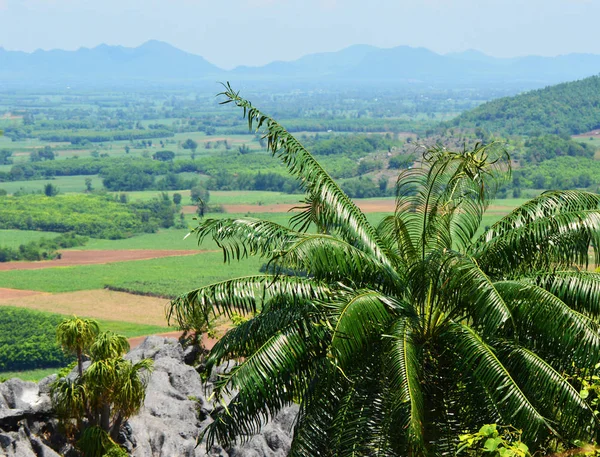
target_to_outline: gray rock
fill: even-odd
[[[49,394],[50,392],[51,384],[58,378],[58,374],[53,374],[44,378],[38,382],[38,386],[40,394]]]
[[[51,410],[51,404],[49,396],[47,392],[41,392],[37,383],[25,381],[17,378],[11,378],[0,385],[0,396],[2,400],[0,403],[0,410],[8,409],[19,410],[23,410],[28,413],[35,414],[49,413]]]
[[[196,440],[199,430],[197,410],[207,401],[202,396],[203,389],[199,375],[193,368],[183,363],[183,350],[177,340],[171,338],[149,337],[137,348],[127,355],[130,360],[135,361],[145,358],[154,358],[154,370],[151,375],[147,386],[145,403],[139,414],[129,420],[131,431],[129,442],[133,456],[192,456],[201,455],[196,448]]]
[[[39,400],[39,388],[37,384],[33,382],[24,381],[17,378],[11,378],[0,385],[0,395],[2,395],[7,406],[12,409],[28,409]]]
[[[137,347],[128,353],[125,358],[134,362],[137,362],[142,359],[147,358],[156,360],[167,357],[183,362],[184,360],[183,350],[181,346],[175,338],[168,338],[157,336],[149,336]]]
[[[215,406],[208,398],[212,390],[212,382],[204,384],[195,369],[184,363],[184,351],[176,339],[151,336],[125,357],[135,363],[144,358],[154,359],[154,370],[149,376],[144,405],[139,413],[124,424],[120,437],[129,454],[136,457],[285,457],[289,451],[294,420],[297,414],[297,407],[293,406],[285,409],[272,421],[264,426],[259,434],[250,438],[245,444],[226,450],[218,446],[206,449],[205,443],[196,443],[199,433],[213,420],[209,417]],[[56,379],[55,375],[44,379],[39,384],[13,379],[0,384],[0,455],[11,457],[52,457],[59,456],[39,436],[51,436],[52,445],[64,455],[73,453],[63,437],[58,434],[57,420],[49,416],[51,406],[49,396],[50,384]],[[218,374],[228,372],[236,363],[232,362],[217,367],[210,378],[216,380]],[[77,376],[76,368],[69,376]]]
[[[60,455],[41,441],[38,437],[30,433],[26,426],[21,426],[17,432],[0,432],[0,450],[4,456],[9,457],[60,457]]]
[[[292,434],[294,422],[298,412],[298,405],[292,405],[282,410],[280,414],[262,428],[261,432],[242,445],[235,447],[229,451],[229,457],[284,457],[288,455],[291,447]]]
[[[211,421],[209,416],[215,406],[206,399],[212,389],[209,381],[208,387],[202,383],[200,376],[193,368],[183,363],[184,353],[177,340],[154,337],[150,337],[126,357],[132,360],[138,360],[145,357],[154,358],[154,369],[148,384],[145,403],[139,414],[128,421],[131,429],[126,446],[131,449],[131,455],[138,457],[165,457],[169,456],[210,457],[283,457],[289,452],[291,441],[291,432],[297,411],[295,406],[286,409],[271,423],[266,425],[258,436],[253,437],[244,444],[227,451],[216,445],[207,450],[203,442],[196,446],[196,440],[199,434]],[[211,378],[217,380],[217,374],[226,372],[235,366],[234,362],[218,366]]]

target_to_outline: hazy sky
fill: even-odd
[[[203,56],[211,62],[225,68],[241,65],[259,65],[275,60],[292,60],[309,53],[336,50],[358,43],[387,47],[403,45],[422,46],[441,53],[457,51],[474,48],[495,56],[512,56],[532,54],[547,55],[581,52],[600,54],[600,0],[211,0],[0,0],[0,45],[7,49],[31,51],[37,49],[93,47],[101,43],[136,46],[150,39],[162,40],[182,49]]]

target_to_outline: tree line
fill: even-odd
[[[37,195],[9,196],[0,197],[0,229],[35,230],[59,232],[69,232],[97,238],[118,239],[126,238],[138,233],[153,232],[162,227],[167,228],[175,225],[175,216],[178,212],[177,207],[166,194],[160,197],[145,202],[123,203],[105,195],[85,194],[70,194],[51,197]]]

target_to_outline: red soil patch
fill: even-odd
[[[79,265],[98,264],[137,260],[144,260],[162,257],[189,255],[197,254],[203,251],[195,250],[73,250],[61,252],[62,258],[53,260],[29,262],[31,261],[20,261],[0,263],[0,271],[15,270],[24,270],[60,267]]]
[[[4,300],[19,299],[25,297],[33,296],[34,295],[44,294],[46,293],[38,291],[30,290],[23,290],[4,288],[0,288],[0,300]]]

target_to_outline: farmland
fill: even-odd
[[[167,95],[86,93],[73,99],[57,93],[56,97],[0,95],[0,126],[6,134],[0,138],[0,214],[4,229],[0,231],[0,247],[16,248],[70,231],[89,237],[84,245],[63,250],[61,258],[32,264],[0,264],[0,306],[14,306],[37,311],[112,320],[112,326],[140,325],[127,335],[165,331],[164,306],[168,300],[195,288],[237,276],[257,274],[264,265],[264,259],[252,258],[226,265],[217,244],[207,239],[199,247],[193,236],[186,237],[202,211],[205,218],[252,216],[287,225],[292,209],[302,203],[301,185],[287,175],[284,167],[268,153],[264,139],[247,131],[247,124],[226,107],[218,107],[214,99],[179,93]],[[444,112],[444,99],[434,97],[410,115],[406,104],[386,102],[386,115],[358,119],[356,107],[370,102],[358,98],[351,109],[335,98],[324,97],[321,107],[307,106],[298,111],[289,99],[282,104],[261,100],[281,115],[282,123],[292,130],[367,215],[372,224],[394,211],[395,178],[401,170],[412,166],[422,152],[421,144],[443,143],[454,148],[476,140],[477,132],[442,132],[435,127],[440,119],[449,119],[453,113]],[[525,199],[508,199],[497,202],[485,216],[481,227],[491,224]],[[522,197],[539,193],[542,189],[533,188],[525,162],[522,173]],[[590,145],[584,154],[594,154],[595,142],[586,140]],[[511,138],[510,147],[526,158]],[[502,194],[510,196],[510,181]]]

